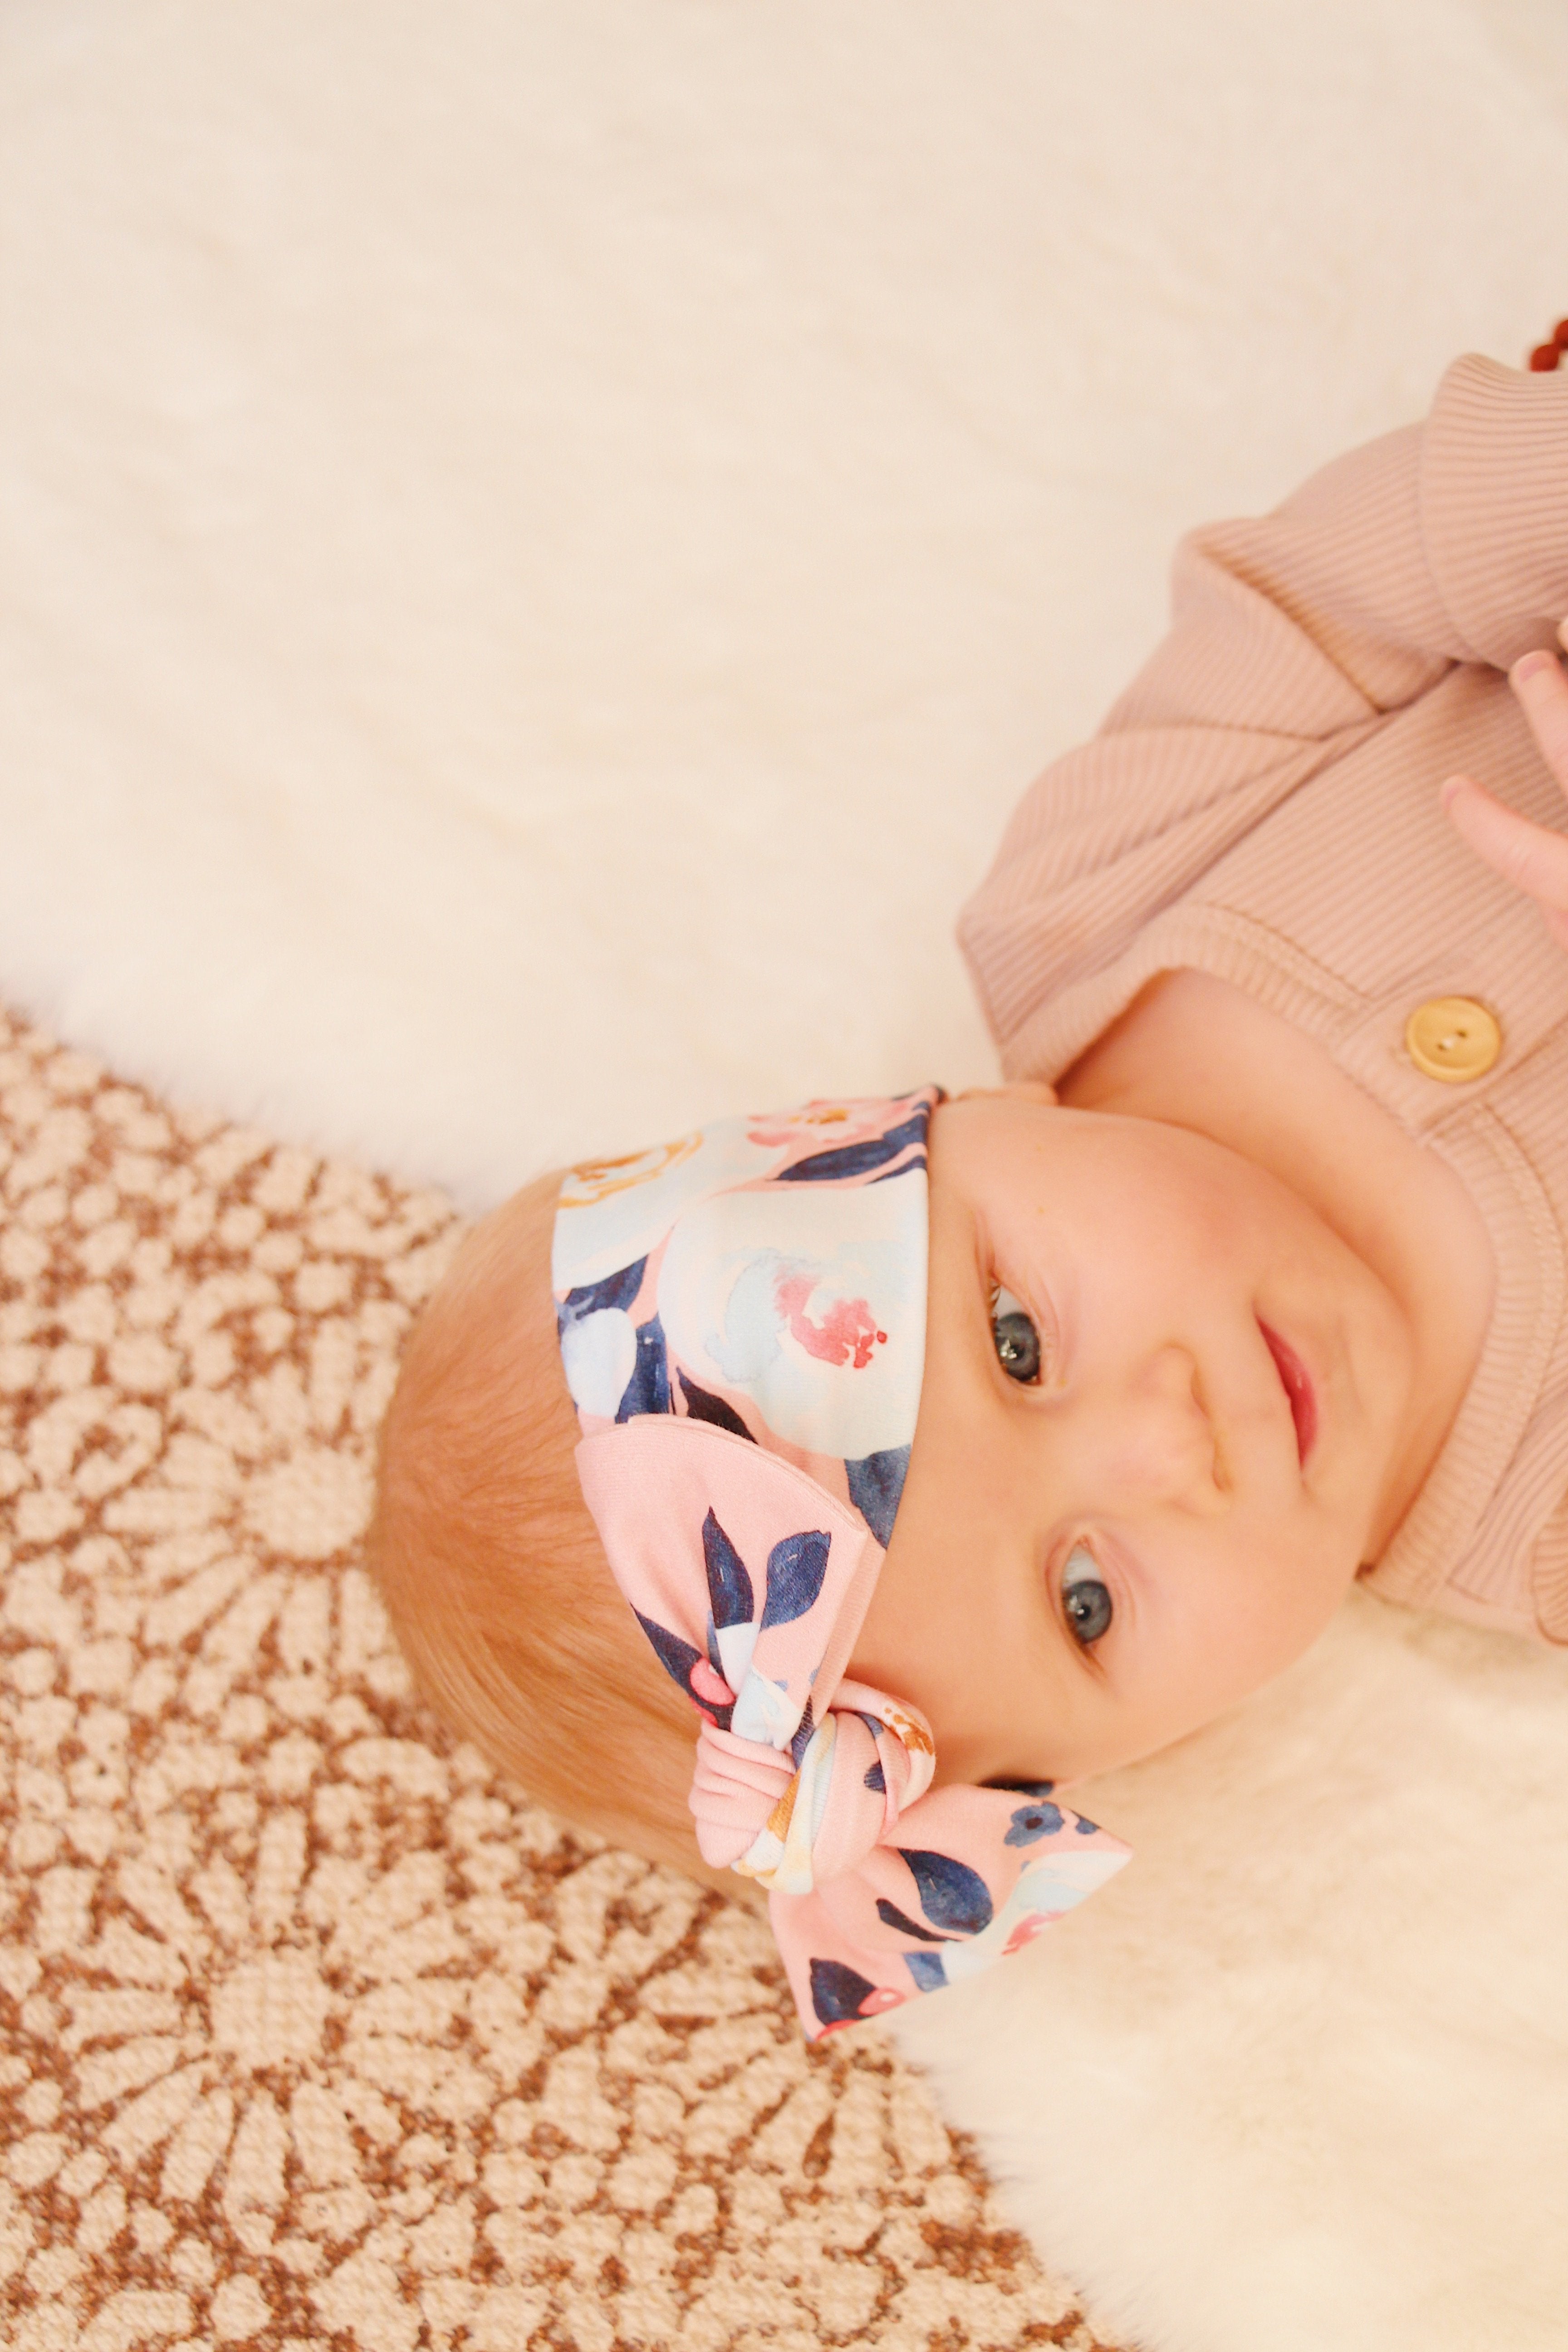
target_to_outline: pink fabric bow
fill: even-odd
[[[701,1717],[690,1802],[704,1857],[767,1885],[772,1923],[806,2033],[812,2038],[973,1974],[1027,1942],[1125,1864],[1127,1848],[1053,1800],[1048,1783],[1005,1789],[931,1785],[936,1760],[930,1726],[917,1709],[844,1675],[884,1554],[862,1518],[796,1466],[704,1420],[648,1414],[585,1437],[576,1451],[580,1477],[613,1570],[657,1655]]]

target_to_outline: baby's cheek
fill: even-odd
[[[1230,1608],[1217,1612],[1211,1637],[1222,1661],[1247,1678],[1246,1689],[1257,1688],[1283,1671],[1313,1643],[1330,1622],[1357,1574],[1356,1550],[1341,1538],[1319,1534],[1271,1547],[1267,1570],[1259,1574],[1255,1564],[1243,1591]]]

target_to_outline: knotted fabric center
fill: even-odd
[[[782,1892],[803,1895],[858,1869],[877,1844],[890,1839],[901,1812],[925,1794],[934,1769],[934,1744],[925,1718],[866,1685],[841,1681],[831,1709],[812,1732],[797,1768],[791,1755],[725,1731],[706,1717],[700,1732],[690,1801],[702,1857],[714,1866],[732,1868]]]

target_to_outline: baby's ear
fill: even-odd
[[[1005,1083],[995,1087],[973,1087],[963,1090],[953,1098],[960,1101],[980,1099],[1015,1099],[1036,1103],[1044,1107],[1054,1107],[1058,1100],[1055,1087],[1042,1080],[1017,1080]]]

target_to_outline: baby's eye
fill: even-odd
[[[1082,1648],[1089,1648],[1105,1633],[1113,1620],[1112,1598],[1089,1549],[1083,1545],[1075,1545],[1068,1556],[1062,1572],[1063,1601],[1069,1629]]]
[[[993,1286],[991,1305],[992,1329],[998,1360],[1008,1377],[1023,1385],[1037,1382],[1041,1370],[1041,1350],[1038,1332],[1031,1317],[1014,1295],[1000,1286]]]

